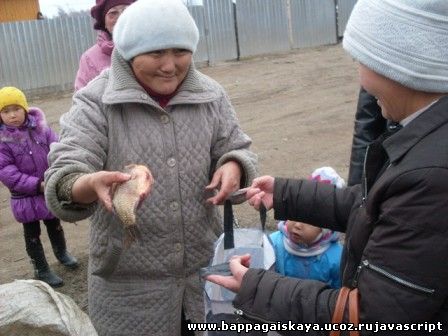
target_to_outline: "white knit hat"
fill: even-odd
[[[331,167],[322,167],[314,170],[310,177],[310,180],[318,181],[319,182],[326,183],[334,185],[338,188],[343,188],[347,185],[346,184],[343,178],[339,176],[339,174]]]
[[[344,36],[343,46],[357,61],[374,71],[405,86],[419,91],[448,93],[448,0],[358,0],[349,19]]]
[[[181,0],[138,0],[128,7],[119,18],[114,28],[113,38],[116,49],[123,58],[128,61],[138,55],[157,50],[176,48],[189,50],[194,53],[196,49],[199,39],[199,32],[194,20],[186,7]]]

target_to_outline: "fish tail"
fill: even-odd
[[[124,244],[125,248],[129,248],[135,241],[141,241],[142,238],[141,233],[137,225],[131,225],[126,227],[125,232]]]

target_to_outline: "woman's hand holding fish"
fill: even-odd
[[[248,201],[248,203],[256,209],[259,210],[262,202],[267,210],[271,209],[273,206],[274,177],[270,176],[263,176],[258,178],[254,179],[252,185],[248,189],[246,193],[246,198]]]
[[[112,201],[111,197],[112,191],[112,187],[117,183],[122,183],[130,179],[131,175],[116,171],[101,171],[83,175],[76,180],[72,188],[72,202],[83,204],[88,204],[99,201],[105,206],[107,210],[112,211]]]

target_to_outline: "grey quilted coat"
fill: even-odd
[[[194,322],[203,322],[203,293],[197,269],[207,265],[212,255],[213,243],[221,232],[221,221],[217,207],[204,203],[208,195],[203,191],[216,168],[229,160],[238,161],[244,171],[242,187],[250,183],[256,173],[256,156],[248,150],[252,140],[240,129],[235,113],[223,88],[218,83],[191,67],[177,94],[163,110],[137,83],[128,63],[114,51],[110,70],[104,72],[86,87],[75,94],[72,109],[61,117],[60,142],[52,147],[49,155],[50,167],[46,174],[46,195],[49,208],[61,219],[72,222],[91,216],[89,272],[88,278],[89,314],[100,336],[180,336],[181,311],[183,306],[186,317]],[[117,217],[98,204],[83,206],[58,200],[58,190],[63,187],[63,177],[76,172],[88,173],[103,170],[121,170],[129,163],[146,164],[152,171],[155,181],[150,195],[139,208],[137,222],[142,234],[142,242],[133,244],[128,250],[123,247],[124,230]]]

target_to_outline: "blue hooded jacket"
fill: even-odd
[[[326,283],[333,288],[340,288],[341,284],[340,269],[340,264],[342,249],[342,244],[338,241],[332,241],[327,249],[323,253],[312,256],[300,256],[290,253],[285,247],[284,239],[285,235],[280,231],[276,231],[269,236],[274,247],[276,256],[276,272],[281,274],[287,276],[305,279],[311,279],[321,281]]]

